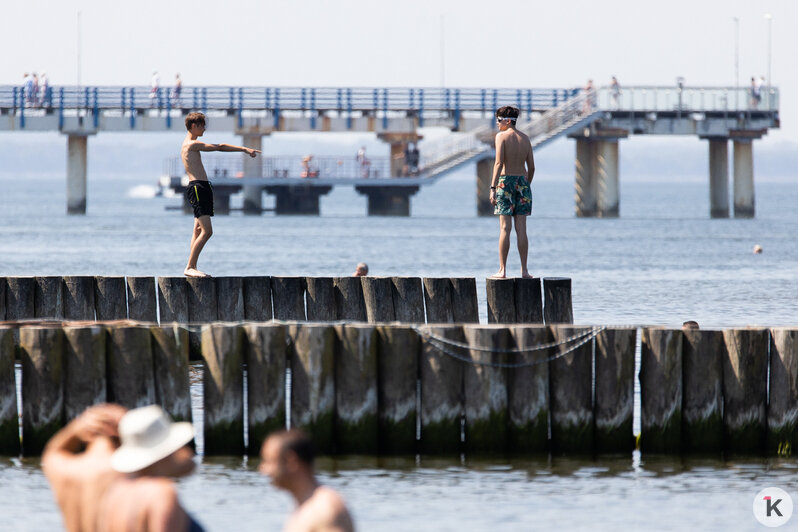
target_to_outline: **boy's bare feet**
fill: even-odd
[[[534,277],[527,271],[522,271],[522,278],[528,279],[532,279]]]
[[[189,277],[199,278],[212,277],[208,274],[200,271],[195,268],[188,268],[188,267],[184,270],[184,276]]]
[[[506,277],[505,271],[504,270],[500,270],[500,271],[490,276],[489,277],[489,278],[494,279],[505,279]]]

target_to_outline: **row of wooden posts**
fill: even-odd
[[[16,321],[32,319],[98,321],[126,319],[148,322],[204,323],[218,321],[268,321],[273,319],[296,321],[337,321],[425,323],[479,323],[479,317],[475,278],[361,277],[273,277],[265,276],[202,278],[166,277],[43,276],[39,277],[0,277],[0,320]],[[541,278],[519,279],[486,279],[488,323],[544,323],[544,308],[546,323],[571,323],[573,319],[571,296],[571,280],[567,278],[544,278],[541,292]]]
[[[754,328],[719,331],[522,325],[428,325],[274,322],[216,323],[201,326],[204,453],[209,454],[256,454],[266,433],[290,425],[308,430],[322,453],[627,453],[635,447],[633,432],[636,340],[640,329],[641,451],[669,453],[788,453],[798,441],[798,330]],[[186,326],[111,322],[0,326],[0,455],[20,453],[15,370],[15,352],[21,363],[22,428],[21,453],[35,456],[55,431],[90,405],[109,400],[130,407],[159,403],[176,419],[190,420],[189,332]]]

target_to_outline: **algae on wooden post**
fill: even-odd
[[[257,456],[263,442],[270,432],[286,428],[286,369],[288,357],[285,326],[277,324],[248,324],[244,326],[246,343],[245,348],[245,359],[247,367],[247,395],[248,417],[248,455]]]
[[[684,452],[711,452],[718,453],[723,450],[723,360],[727,356],[723,333],[719,331],[684,329],[683,358],[683,403],[682,448]]]
[[[465,431],[465,451],[484,453],[504,453],[507,448],[508,405],[507,368],[500,366],[507,363],[507,356],[499,351],[507,350],[512,340],[506,327],[468,325],[463,327],[463,331],[470,348],[464,355],[474,362],[463,364]]]
[[[595,448],[598,453],[622,453],[631,452],[634,448],[633,421],[636,329],[606,329],[597,334],[595,357]]]
[[[337,345],[335,360],[336,453],[356,453],[375,454],[378,450],[378,401],[377,378],[377,339],[376,330],[373,325],[359,324],[336,325]],[[387,292],[390,294],[390,284]]]
[[[170,325],[150,326],[150,332],[152,339],[152,347],[154,370],[155,395],[157,403],[176,421],[192,421],[189,373],[189,335],[186,328],[175,324]]]
[[[17,394],[15,368],[15,350],[13,330],[8,327],[0,327],[0,456],[18,456],[20,452],[19,421],[17,406]]]
[[[559,343],[558,350],[552,356],[563,355],[550,361],[549,366],[551,409],[551,448],[555,453],[592,453],[594,449],[594,417],[592,399],[592,385],[593,373],[592,346],[590,342],[576,347],[584,336],[591,329],[583,327],[551,326],[553,340]]]
[[[314,324],[289,325],[289,333],[293,346],[290,365],[292,382],[291,387],[291,406],[290,423],[292,427],[302,428],[310,434],[318,451],[327,455],[334,451],[335,436],[334,427],[335,405],[335,332],[331,326]]]
[[[508,448],[510,452],[523,453],[540,453],[549,451],[549,415],[550,411],[549,368],[548,358],[556,353],[556,349],[536,349],[537,347],[550,342],[552,338],[548,327],[539,326],[514,326],[508,328],[512,338],[511,346],[522,351],[510,359],[521,366],[508,369],[508,413],[509,417],[508,438]]]
[[[769,330],[749,328],[724,330],[724,338],[726,345],[726,356],[724,360],[723,390],[724,400],[724,439],[725,451],[733,453],[759,453],[765,450],[767,434],[767,422],[766,415]]]
[[[771,331],[770,376],[770,399],[767,413],[768,417],[768,453],[789,456],[794,452],[798,453],[798,330],[794,329],[778,328]]]
[[[644,328],[642,338],[640,379],[641,397],[641,430],[640,443],[642,452],[661,453],[681,451],[682,403],[683,396],[682,363],[683,336],[681,330],[654,328]]]
[[[22,448],[24,456],[33,456],[41,453],[46,443],[64,424],[63,379],[64,334],[60,326],[52,327],[33,326],[20,328],[20,356],[22,364],[22,410],[23,418]]]
[[[207,324],[202,327],[202,355],[205,365],[203,383],[204,431],[204,451],[206,455],[243,455],[245,450],[244,443],[243,364],[243,328],[237,325]]]
[[[106,350],[107,342],[106,331],[102,326],[90,326],[64,327],[64,391],[65,421],[69,422],[77,417],[87,408],[95,404],[107,402],[107,379]]]
[[[416,451],[416,429],[417,417],[416,404],[419,367],[420,340],[417,332],[411,327],[391,325],[382,325],[377,327],[378,339],[378,351],[377,364],[378,368],[379,446],[380,453],[402,453],[411,454]]]

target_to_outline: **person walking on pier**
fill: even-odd
[[[496,116],[500,131],[495,137],[495,161],[489,196],[490,202],[495,206],[494,213],[500,216],[499,258],[500,262],[499,271],[491,278],[505,278],[507,257],[509,252],[512,228],[514,220],[517,238],[517,245],[521,263],[521,273],[523,278],[531,278],[527,267],[528,241],[526,226],[526,218],[531,214],[532,200],[530,186],[535,170],[532,148],[529,137],[516,129],[516,123],[520,113],[519,108],[505,106],[497,109]]]
[[[197,269],[198,258],[204,246],[212,235],[212,226],[210,217],[213,216],[213,192],[201,159],[200,151],[243,152],[254,158],[261,151],[249,148],[226,144],[208,144],[197,140],[206,131],[206,122],[204,114],[197,112],[192,112],[187,115],[185,122],[188,132],[181,148],[181,157],[189,182],[185,191],[185,199],[193,208],[195,218],[190,247],[190,254],[184,273],[187,277],[210,277]]]
[[[284,529],[287,532],[309,532],[319,530],[345,532],[352,532],[354,528],[353,520],[342,497],[334,490],[319,483],[315,477],[313,466],[315,453],[310,438],[298,429],[273,433],[265,440],[261,450],[260,472],[270,477],[273,485],[292,494],[297,506],[286,522]]]

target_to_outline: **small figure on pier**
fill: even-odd
[[[352,532],[354,528],[353,520],[342,497],[334,490],[319,483],[315,476],[313,467],[315,454],[310,438],[299,430],[294,429],[274,433],[267,438],[262,447],[259,471],[270,477],[273,485],[292,494],[297,506],[286,522],[284,531],[334,530],[344,532]]]
[[[616,76],[612,76],[610,86],[613,104],[613,109],[619,109],[620,103],[620,95],[621,91],[619,82]]]
[[[523,278],[532,278],[527,268],[528,240],[526,226],[527,216],[531,215],[532,201],[530,186],[535,170],[533,154],[529,137],[516,129],[516,123],[520,113],[520,109],[505,105],[497,110],[496,115],[500,131],[496,136],[495,145],[496,155],[489,197],[491,203],[495,206],[494,213],[500,216],[500,230],[499,247],[500,269],[492,278],[505,278],[507,257],[509,252],[511,233],[514,221],[517,237],[517,243],[521,264],[521,274]]]
[[[301,164],[302,164],[302,171],[300,175],[301,178],[315,178],[319,176],[319,171],[312,164],[313,159],[313,155],[307,155],[303,157]]]
[[[174,107],[181,107],[182,103],[181,101],[182,85],[182,79],[179,73],[177,72],[174,86],[172,91],[171,98],[172,100],[171,105]]]
[[[190,246],[190,254],[184,273],[187,277],[210,277],[197,269],[197,262],[202,249],[213,233],[211,219],[214,213],[213,208],[213,191],[202,162],[200,152],[205,151],[244,152],[253,158],[261,151],[249,148],[226,144],[208,144],[197,140],[206,131],[206,122],[204,114],[197,112],[193,112],[186,116],[185,122],[188,132],[181,148],[181,157],[189,182],[185,191],[185,199],[193,207],[195,219]]]
[[[369,270],[368,266],[365,262],[361,262],[357,264],[356,269],[352,276],[355,277],[367,276]]]
[[[160,88],[160,76],[156,70],[153,74],[151,81],[151,90],[149,95],[150,101],[150,107],[156,107],[158,104],[158,95]]]

